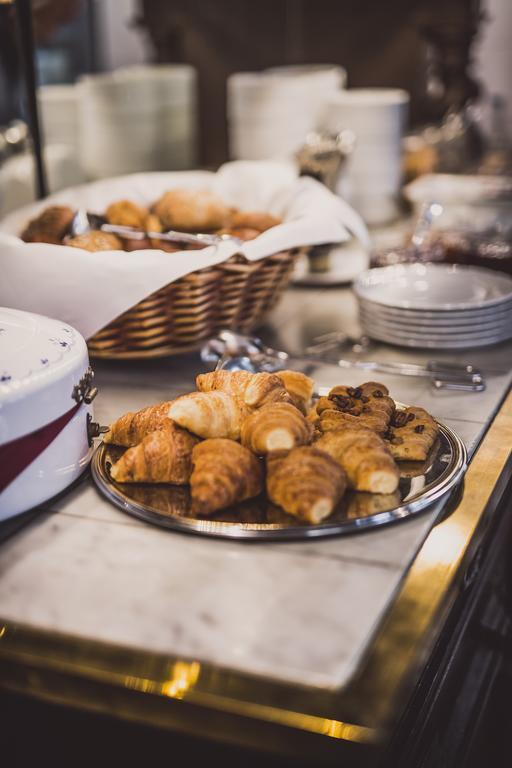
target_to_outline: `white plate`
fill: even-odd
[[[508,321],[512,316],[512,301],[498,306],[479,310],[453,311],[439,311],[435,312],[408,310],[383,306],[363,299],[359,297],[359,306],[371,313],[382,317],[397,320],[408,323],[452,325],[457,324],[478,323],[485,324],[497,321]]]
[[[475,347],[485,346],[507,340],[512,337],[512,328],[502,332],[489,335],[480,336],[475,334],[468,337],[446,337],[440,338],[426,337],[410,334],[400,334],[383,327],[382,324],[375,325],[364,320],[361,325],[365,333],[372,338],[392,344],[403,346],[426,348],[451,349]]]
[[[376,323],[366,318],[361,317],[361,322],[365,329],[373,329],[386,334],[388,338],[406,339],[432,341],[460,341],[483,340],[491,338],[512,336],[512,330],[505,327],[497,327],[485,333],[474,330],[470,332],[457,334],[453,333],[410,332],[396,327],[392,327],[381,323]]]
[[[512,312],[505,313],[497,317],[488,317],[484,319],[475,318],[471,317],[466,319],[454,318],[433,319],[429,318],[425,319],[420,317],[405,317],[398,315],[392,315],[374,310],[361,303],[359,307],[361,313],[370,319],[399,327],[409,327],[413,330],[421,330],[428,329],[434,332],[443,332],[446,330],[453,332],[464,332],[474,329],[478,329],[486,331],[494,327],[506,327],[512,324]]]
[[[474,339],[467,341],[439,341],[411,339],[400,339],[390,336],[381,330],[371,331],[365,328],[367,335],[376,340],[384,342],[393,345],[421,349],[436,349],[440,350],[461,349],[470,349],[493,345],[508,340],[509,336],[486,339]]]
[[[358,296],[384,306],[407,309],[436,310],[463,310],[499,306],[512,300],[512,279],[506,275],[483,268],[461,265],[450,265],[431,263],[415,263],[411,264],[400,264],[368,270],[357,278],[354,289]]]
[[[477,325],[461,328],[419,326],[412,326],[408,324],[385,321],[381,318],[377,318],[363,311],[359,314],[362,320],[377,327],[381,326],[398,335],[409,336],[437,336],[441,337],[452,336],[489,336],[510,331],[512,334],[512,324],[508,323],[498,323],[494,325],[484,327]]]
[[[297,262],[292,279],[292,284],[317,287],[323,286],[338,285],[350,283],[362,272],[368,268],[369,258],[367,251],[356,242],[352,241],[346,245],[333,246],[329,259],[330,268],[328,272],[322,273],[313,273],[309,271],[309,262],[306,255]]]

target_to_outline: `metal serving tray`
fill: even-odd
[[[377,526],[405,519],[423,510],[449,491],[460,481],[466,468],[467,454],[463,442],[452,430],[438,421],[440,432],[425,462],[399,462],[401,477],[396,494],[382,495],[350,491],[345,495],[336,509],[328,518],[318,525],[302,523],[271,503],[266,497],[258,497],[203,518],[192,516],[190,510],[190,497],[188,487],[148,484],[117,484],[110,477],[109,468],[126,449],[102,444],[96,449],[91,466],[93,480],[101,493],[124,512],[160,527],[216,537],[251,540],[304,539],[361,532]],[[398,409],[405,408],[404,404],[396,403]]]

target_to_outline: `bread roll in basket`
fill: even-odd
[[[91,356],[110,358],[158,357],[197,349],[204,340],[226,327],[247,333],[259,325],[277,302],[289,282],[296,259],[310,246],[322,242],[342,242],[350,238],[347,228],[364,233],[364,227],[354,211],[315,180],[301,177],[290,163],[238,162],[225,164],[217,173],[194,171],[137,174],[99,181],[62,191],[41,202],[12,213],[0,225],[0,242],[3,254],[4,287],[0,286],[0,303],[53,316],[73,324],[86,338]],[[128,251],[102,249],[95,253],[84,249],[84,238],[73,240],[66,234],[60,244],[50,237],[43,242],[30,230],[31,243],[19,239],[29,223],[49,206],[64,206],[102,215],[109,210],[121,214],[133,213],[116,204],[127,200],[147,210],[152,232],[156,221],[161,223],[163,231],[172,226],[186,232],[184,224],[201,224],[175,197],[178,189],[190,197],[214,195],[223,202],[220,208],[234,212],[224,228],[217,208],[214,219],[203,219],[211,231],[241,236],[242,243],[232,240],[202,249],[170,252],[151,241],[152,251],[131,245]]]

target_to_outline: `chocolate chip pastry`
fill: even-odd
[[[359,426],[371,429],[378,434],[385,434],[388,428],[395,409],[395,403],[389,396],[388,389],[382,384],[375,382],[368,382],[356,387],[339,386],[332,388],[327,397],[320,397],[316,408],[319,419],[319,428],[321,432],[325,432],[342,428]]]
[[[433,418],[424,408],[412,406],[402,410],[397,410],[393,416],[389,427],[385,435],[385,440],[391,453],[395,459],[421,461],[425,460],[434,442],[439,431],[439,427]]]

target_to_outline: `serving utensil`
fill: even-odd
[[[265,371],[269,372],[281,370],[287,366],[292,358],[289,353],[266,346],[258,337],[245,335],[226,330],[207,342],[201,349],[201,357],[203,362],[216,365],[216,370],[246,370],[252,372]],[[431,360],[424,364],[354,360],[340,359],[327,361],[340,367],[387,373],[395,375],[416,376],[428,378],[435,389],[455,389],[465,391],[479,392],[485,390],[486,385],[483,373],[476,367],[471,364],[462,364]],[[317,363],[322,362],[321,356],[314,356],[309,346],[309,356],[300,358]]]
[[[73,237],[84,234],[93,230],[99,230],[116,235],[124,239],[143,241],[149,239],[169,242],[184,243],[207,246],[218,245],[223,242],[230,241],[240,245],[243,241],[239,238],[229,235],[221,235],[197,233],[189,233],[170,230],[165,232],[158,232],[146,231],[126,226],[109,224],[103,216],[87,212],[83,209],[78,209],[75,214],[70,225],[69,236]]]

